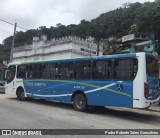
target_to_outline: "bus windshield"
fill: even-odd
[[[15,76],[16,66],[12,65],[13,66],[9,66],[7,73],[7,79],[6,77],[7,81],[7,84],[13,81],[13,80]]]
[[[156,58],[149,56],[147,56],[146,59],[146,69],[147,75],[154,77],[159,77],[159,73],[158,60]]]

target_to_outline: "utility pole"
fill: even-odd
[[[101,30],[97,31],[96,35],[96,39],[97,43],[96,41],[97,45],[97,56],[99,56],[100,51],[101,39],[103,36],[103,32],[104,31]]]
[[[97,56],[99,56],[99,52],[100,48],[99,50],[100,44],[100,40],[97,40]]]
[[[13,56],[13,51],[15,40],[15,35],[16,31],[17,23],[15,23],[13,36],[11,49],[10,56],[10,62],[12,62]]]

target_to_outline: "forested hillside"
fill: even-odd
[[[120,37],[129,33],[131,29],[131,25],[135,24],[136,25],[136,29],[131,31],[133,32],[131,33],[144,33],[149,34],[154,33],[158,35],[156,36],[160,36],[160,0],[156,0],[155,2],[147,2],[143,4],[139,3],[140,2],[134,3],[127,3],[115,10],[105,13],[102,14],[97,18],[90,21],[83,20],[77,25],[72,24],[67,26],[61,24],[61,23],[57,24],[57,26],[53,26],[49,28],[42,26],[37,29],[27,30],[29,31],[23,32],[17,32],[16,36],[15,45],[16,46],[22,46],[25,44],[31,44],[33,36],[39,36],[43,34],[47,35],[48,39],[61,37],[71,35],[80,36],[78,37],[86,38],[90,36],[94,37],[96,39],[106,38],[114,36]],[[12,35],[4,40],[4,46],[0,46],[0,60],[9,58],[9,50],[11,45],[12,39]]]

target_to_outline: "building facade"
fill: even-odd
[[[75,36],[69,36],[55,39],[55,38],[49,41],[48,42],[47,37],[46,35],[42,35],[39,39],[39,37],[34,37],[33,40],[32,44],[14,48],[13,51],[13,58],[12,62],[30,61],[43,60],[56,60],[61,59],[74,58],[90,56],[96,56],[97,54],[97,44],[92,40],[85,40]],[[99,50],[99,55],[103,55],[103,47],[104,46],[100,45]]]
[[[143,52],[157,53],[158,55],[157,51],[159,51],[158,42],[158,41],[152,38],[154,38],[151,34],[150,38],[148,35],[136,34],[132,34],[124,36],[122,38],[122,45],[120,48],[119,46],[121,53],[128,53]]]

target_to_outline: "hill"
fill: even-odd
[[[25,44],[31,44],[33,36],[39,36],[43,34],[47,35],[48,39],[62,37],[72,35],[78,36],[84,38],[91,36],[97,39],[105,38],[115,36],[120,37],[129,33],[131,29],[131,25],[135,24],[136,28],[131,32],[136,33],[144,33],[148,34],[152,33],[156,34],[160,37],[160,23],[159,25],[160,17],[160,0],[157,0],[153,2],[147,2],[143,4],[138,2],[136,3],[127,3],[125,4],[121,7],[115,10],[105,13],[102,14],[97,18],[90,21],[83,20],[77,25],[73,24],[66,26],[59,23],[56,27],[52,26],[49,28],[42,26],[37,29],[27,30],[29,31],[23,32],[17,32],[16,37],[15,44],[16,48],[17,46],[21,46]],[[12,35],[4,40],[4,46],[0,46],[0,59],[4,58],[7,59],[9,58],[9,53],[8,51],[10,48],[12,40]],[[5,55],[1,54],[5,52]]]

